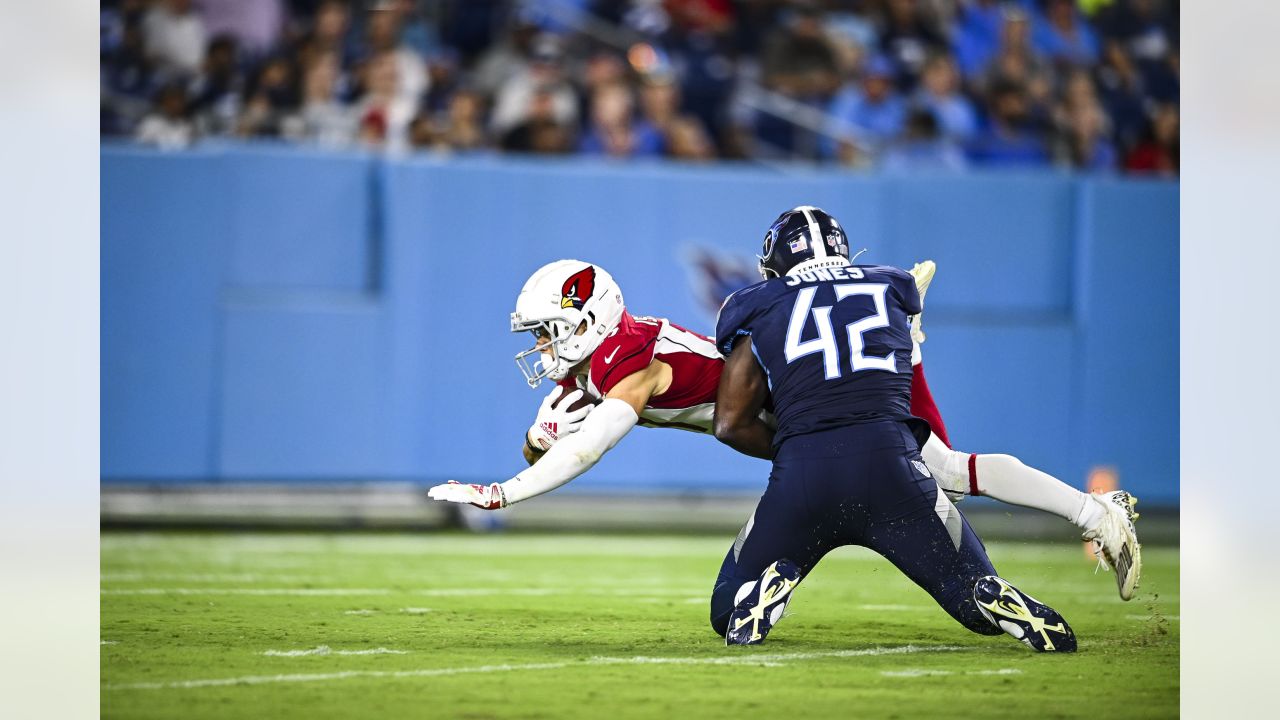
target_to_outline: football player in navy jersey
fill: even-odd
[[[718,387],[714,421],[715,437],[741,452],[774,460],[768,486],[754,513],[725,557],[712,597],[712,626],[731,644],[760,644],[782,615],[793,590],[827,552],[844,545],[862,545],[880,553],[925,590],[953,617],[971,631],[991,635],[1006,632],[1038,651],[1075,651],[1075,635],[1060,614],[999,577],[971,527],[938,487],[920,456],[920,444],[930,434],[926,423],[911,416],[912,340],[908,318],[922,310],[913,276],[895,267],[851,265],[845,233],[834,218],[817,208],[802,206],[782,214],[767,231],[760,263],[762,282],[732,294],[721,308],[716,330],[716,345],[727,358]],[[776,431],[760,419],[760,410],[771,396],[777,423]]]

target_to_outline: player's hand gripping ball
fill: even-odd
[[[580,389],[556,386],[543,400],[534,423],[526,434],[529,447],[538,451],[546,451],[562,437],[577,431],[596,403]]]

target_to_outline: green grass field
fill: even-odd
[[[1081,641],[1075,655],[1039,655],[1009,638],[967,633],[882,558],[850,547],[829,555],[800,587],[786,617],[761,647],[727,649],[706,622],[710,587],[731,537],[596,535],[175,534],[111,532],[102,535],[102,711],[111,718],[476,718],[919,717],[939,718],[1169,717],[1178,715],[1179,611],[1177,550],[1146,547],[1143,585],[1133,602],[1120,602],[1110,573],[1094,574],[1078,543],[989,545],[990,555],[1003,576],[1064,613]]]

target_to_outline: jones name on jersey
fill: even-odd
[[[787,437],[852,423],[910,419],[912,371],[908,316],[921,312],[920,297],[912,276],[895,267],[866,265],[814,269],[767,280],[734,293],[725,301],[717,320],[716,345],[727,356],[737,339],[747,334],[771,340],[752,343],[752,348],[766,373],[778,423],[775,448]]]

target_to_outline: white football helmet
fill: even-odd
[[[536,387],[546,376],[558,382],[566,377],[573,367],[588,357],[618,325],[624,310],[623,296],[611,275],[597,265],[575,260],[560,260],[541,267],[527,280],[517,298],[515,310],[511,315],[511,332],[529,331],[535,335],[535,346],[514,356],[530,387]],[[585,324],[585,331],[579,334],[578,329]],[[545,336],[550,342],[539,342]]]

